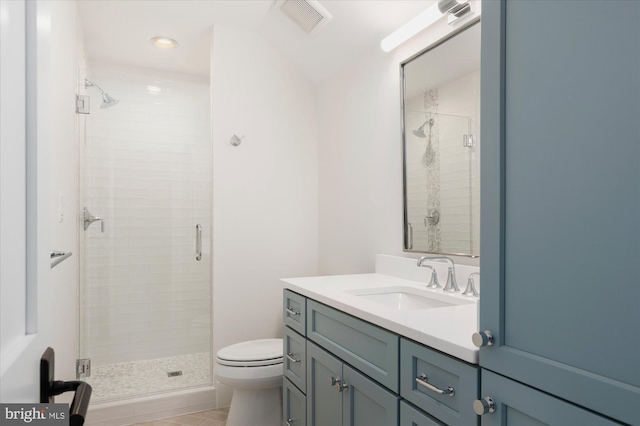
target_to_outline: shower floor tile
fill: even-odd
[[[228,413],[228,408],[214,410],[196,413],[144,423],[139,423],[133,426],[225,426]]]
[[[101,402],[187,388],[209,384],[212,382],[211,371],[211,353],[200,353],[187,355],[125,363],[99,366],[92,367],[91,377],[83,379],[92,386],[92,402]],[[169,377],[168,372],[182,371],[182,376]]]

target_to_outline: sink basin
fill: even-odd
[[[475,303],[473,300],[464,300],[444,294],[440,294],[411,287],[403,286],[393,286],[395,287],[373,288],[346,290],[346,292],[351,294],[396,310],[420,310],[454,306],[466,304]]]

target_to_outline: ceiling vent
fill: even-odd
[[[315,0],[278,0],[275,5],[294,23],[304,32],[310,36],[316,35],[321,29],[325,27],[332,18],[331,14]]]

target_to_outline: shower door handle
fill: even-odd
[[[197,261],[201,261],[202,255],[202,228],[200,224],[196,224],[196,255],[195,257]]]

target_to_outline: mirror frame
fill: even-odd
[[[403,252],[410,253],[420,253],[457,256],[466,257],[476,259],[480,258],[480,254],[437,252],[431,252],[409,248],[409,232],[408,221],[407,200],[406,143],[405,120],[406,116],[405,111],[405,84],[404,67],[409,63],[418,57],[443,44],[447,41],[480,22],[482,16],[478,16],[455,29],[440,39],[408,58],[401,62],[399,67],[400,75],[401,133],[402,152],[403,194]]]

